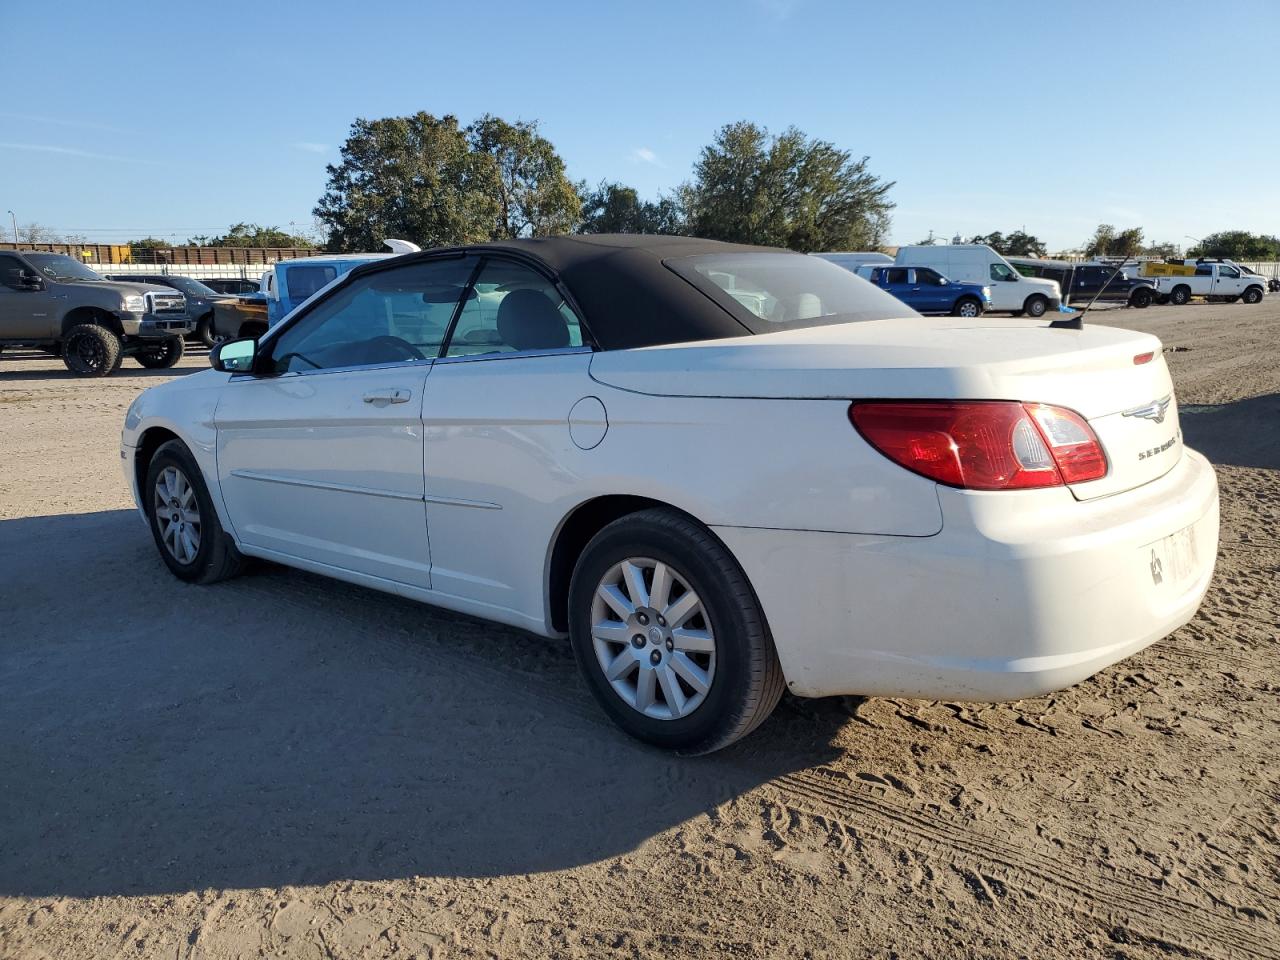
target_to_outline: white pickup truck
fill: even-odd
[[[1156,283],[1159,303],[1186,304],[1193,297],[1204,297],[1234,302],[1238,300],[1251,304],[1261,302],[1265,293],[1265,279],[1256,274],[1245,271],[1235,264],[1224,262],[1203,262],[1194,265],[1194,274],[1148,277]]]

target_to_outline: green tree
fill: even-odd
[[[1109,224],[1100,224],[1084,247],[1084,253],[1088,256],[1139,256],[1144,248],[1142,228],[1132,228],[1117,232],[1116,228]]]
[[[1188,257],[1223,257],[1239,261],[1271,261],[1280,259],[1280,238],[1274,236],[1255,234],[1242,230],[1232,230],[1210,234],[1188,251]]]
[[[1006,236],[998,230],[987,235],[976,235],[966,242],[977,244],[985,244],[1002,255],[1043,258],[1047,253],[1047,246],[1038,238],[1021,230],[1015,230]]]
[[[328,165],[327,189],[313,212],[328,234],[327,246],[332,250],[377,249],[385,238],[397,237],[432,246],[570,232],[579,215],[580,198],[552,144],[538,133],[536,123],[511,123],[487,114],[463,129],[454,116],[437,117],[421,111],[411,116],[355,121],[341,151],[341,163]]]
[[[327,247],[334,251],[379,249],[387,237],[408,239],[425,247],[485,241],[491,239],[500,215],[499,180],[495,161],[489,154],[473,150],[467,134],[453,116],[436,117],[423,111],[410,116],[371,120],[357,119],[341,149],[341,163],[327,165],[328,180],[326,190],[313,212],[328,231]]]
[[[867,156],[855,161],[850,153],[822,140],[810,139],[793,126],[775,137],[758,125],[743,121],[724,126],[696,162],[693,180],[681,192],[692,234],[719,240],[780,246],[802,251],[878,248],[887,233],[892,204],[886,197],[893,183],[881,180],[867,170]]]
[[[472,150],[490,156],[496,168],[499,206],[497,220],[490,232],[491,239],[507,239],[530,235],[537,236],[569,233],[579,218],[580,199],[574,184],[566,176],[564,163],[548,140],[537,133],[537,123],[517,122],[513,124],[487,114],[466,128]]]
[[[581,198],[581,221],[577,229],[582,233],[677,234],[684,232],[682,212],[678,199],[663,197],[654,202],[641,200],[636,190],[618,183],[602,181],[595,189],[588,189],[584,182],[578,187]]]
[[[1166,259],[1180,257],[1180,246],[1172,242],[1159,242],[1150,244],[1143,249],[1142,254],[1149,257],[1165,258]]]
[[[265,226],[240,222],[230,226],[226,234],[214,237],[200,236],[191,238],[192,243],[201,246],[262,248],[273,247],[293,247],[308,248],[316,246],[313,240],[303,235],[292,234],[273,226]]]

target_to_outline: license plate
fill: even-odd
[[[1144,558],[1148,563],[1153,584],[1158,587],[1183,585],[1193,579],[1199,567],[1194,524],[1143,547]]]

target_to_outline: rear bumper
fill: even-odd
[[[743,565],[765,609],[791,692],[806,696],[853,694],[984,701],[1016,700],[1068,687],[1178,629],[1195,614],[1212,576],[1218,540],[1218,490],[1212,467],[1201,455],[1188,450],[1177,467],[1138,490],[1081,504],[1065,490],[983,494],[939,488],[945,526],[933,537],[891,537],[717,527],[716,531]]]

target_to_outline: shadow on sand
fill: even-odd
[[[0,861],[0,896],[118,895],[437,875],[491,876],[557,870],[625,853],[645,840],[778,775],[828,761],[836,752],[828,743],[849,715],[845,701],[784,702],[772,720],[741,744],[708,758],[678,759],[639,745],[612,728],[581,685],[568,645],[266,564],[234,581],[211,587],[186,586],[168,575],[136,513],[113,512],[0,521]]]

